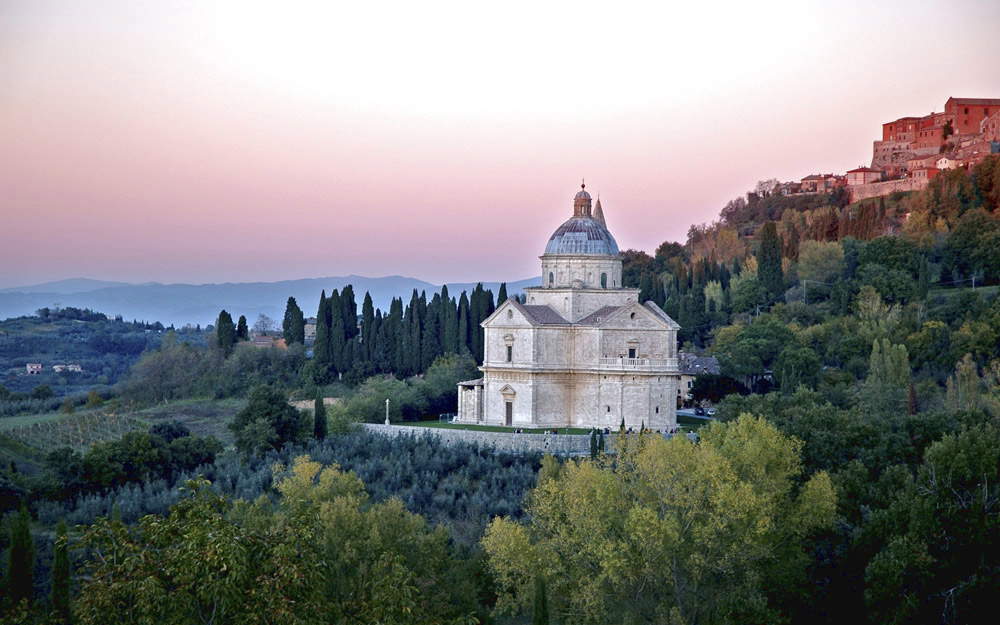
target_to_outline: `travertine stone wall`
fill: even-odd
[[[568,321],[575,322],[605,306],[621,306],[638,301],[639,289],[627,289],[623,288],[603,290],[599,289],[567,289],[557,288],[553,289],[533,287],[524,289],[527,305],[548,305]]]
[[[488,432],[441,428],[431,428],[377,424],[363,424],[364,428],[370,432],[390,436],[416,436],[431,435],[449,444],[460,443],[473,443],[485,447],[491,447],[497,451],[516,454],[535,453],[546,453],[562,456],[590,456],[590,435],[546,434],[517,434],[502,432]],[[609,436],[605,435],[605,450],[609,453],[613,452],[616,431]]]
[[[613,289],[622,287],[622,261],[617,257],[606,257],[557,255],[543,255],[542,260],[542,288],[568,288],[578,281],[580,288],[596,289],[600,288]],[[604,284],[602,285],[601,278],[604,274]]]

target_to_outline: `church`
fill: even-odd
[[[623,419],[627,427],[666,431],[676,426],[676,405],[679,381],[677,342],[678,325],[653,302],[639,302],[639,289],[622,287],[622,261],[616,241],[607,228],[600,198],[594,205],[583,184],[573,200],[573,215],[551,234],[541,259],[542,286],[524,289],[523,303],[513,296],[506,300],[484,321],[485,349],[482,378],[459,383],[457,423],[539,428],[581,427],[618,428]]]

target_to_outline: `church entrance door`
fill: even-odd
[[[513,403],[510,401],[505,401],[505,426],[512,426]]]

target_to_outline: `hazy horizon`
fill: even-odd
[[[295,281],[305,281],[354,277],[370,280],[397,278],[425,282],[439,286],[453,284],[519,282],[541,278],[537,275],[531,275],[519,277],[501,278],[488,277],[472,280],[445,280],[440,282],[425,279],[419,276],[402,274],[368,275],[353,273],[339,275],[320,275],[280,277],[273,280],[242,280],[219,282],[212,281],[204,282],[169,281],[141,281],[107,280],[99,277],[87,276],[68,276],[31,283],[5,284],[0,283],[0,290],[11,291],[20,288],[35,287],[47,284],[77,281],[92,281],[102,283],[113,283],[134,286],[154,285],[169,286],[183,285],[190,286],[260,283],[268,283]]]
[[[948,96],[1000,97],[1000,42],[993,31],[1000,20],[1000,3],[974,1],[921,4],[792,2],[697,6],[636,3],[514,3],[488,8],[460,2],[383,5],[289,2],[65,2],[15,0],[0,5],[0,193],[5,223],[0,232],[0,285],[7,288],[79,276],[111,281],[180,283],[265,282],[311,276],[406,275],[437,284],[533,276],[547,237],[569,214],[581,176],[601,202],[619,247],[651,250],[663,240],[684,240],[689,225],[714,220],[724,203],[766,178],[797,179],[812,172],[840,172],[868,161],[882,122],[941,109]]]

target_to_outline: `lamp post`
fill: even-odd
[[[389,406],[390,402],[389,398],[386,398],[385,403],[385,425],[390,425],[389,412]]]

